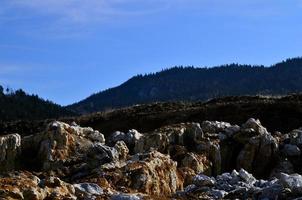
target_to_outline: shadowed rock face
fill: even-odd
[[[260,199],[264,198],[273,199],[277,198],[290,199],[301,195],[301,176],[294,173],[301,173],[301,165],[302,131],[298,128],[286,134],[276,133],[270,133],[258,120],[251,118],[240,126],[218,121],[205,121],[201,123],[182,123],[164,126],[149,132],[141,133],[133,128],[127,132],[117,131],[108,136],[106,141],[103,134],[89,127],[81,127],[74,123],[68,124],[63,122],[55,121],[48,124],[45,130],[35,134],[22,137],[17,134],[6,135],[0,138],[1,161],[0,198],[8,199],[162,199],[197,199],[203,197],[207,199],[240,199],[249,198]]]
[[[18,134],[10,134],[12,135],[8,135],[0,137],[0,171],[9,171],[14,170],[17,159],[21,151],[21,136]]]

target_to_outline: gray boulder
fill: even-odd
[[[213,186],[217,183],[216,182],[215,178],[206,176],[207,175],[201,174],[196,175],[193,179],[193,184],[200,187],[207,186]]]
[[[281,173],[280,176],[280,181],[283,186],[283,187],[288,188],[295,194],[302,194],[302,176],[298,174],[294,174],[290,175],[283,173]]]
[[[102,188],[100,187],[96,184],[92,183],[80,183],[78,184],[74,184],[73,187],[74,185],[76,195],[79,196],[89,197],[102,195],[104,193]]]
[[[140,200],[143,198],[139,196],[134,194],[116,194],[118,195],[113,195],[111,198],[111,200]]]
[[[239,175],[242,180],[248,184],[253,185],[256,181],[257,180],[253,177],[254,176],[243,169],[242,168],[239,172]]]

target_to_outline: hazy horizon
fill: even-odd
[[[234,0],[223,2],[216,0],[177,0],[172,2],[167,0],[148,0],[143,2],[136,0],[93,0],[86,2],[73,0],[69,1],[65,0],[5,0],[1,2],[0,17],[0,84],[16,89],[21,88],[28,92],[33,93],[62,105],[70,104],[81,100],[96,92],[119,85],[134,75],[160,71],[161,69],[181,65],[185,66],[192,65],[196,67],[211,66],[233,63],[263,65],[269,66],[288,58],[302,56],[302,41],[301,37],[302,29],[298,25],[302,16],[302,2],[298,0],[288,2],[276,0],[264,0],[244,1]]]

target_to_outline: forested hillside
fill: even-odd
[[[31,95],[27,94],[21,89],[14,91],[10,91],[4,92],[2,86],[0,86],[0,121],[19,120],[33,120],[37,119],[56,118],[66,116],[72,116],[76,114],[60,106],[49,101],[44,100],[40,98],[36,95]]]
[[[302,58],[294,58],[282,62],[269,67],[233,64],[210,68],[176,67],[152,74],[135,76],[119,86],[94,94],[86,99],[70,106],[67,108],[80,113],[88,113],[115,108],[137,104],[154,102],[159,101],[177,101],[182,100],[186,101],[205,100],[213,98],[234,95],[256,95],[260,94],[267,95],[281,95],[298,92],[302,92]]]

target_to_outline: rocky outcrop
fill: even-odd
[[[82,128],[75,124],[71,125],[61,122],[56,121],[51,123],[47,126],[46,130],[40,133],[34,135],[28,136],[23,138],[22,143],[22,148],[25,152],[29,150],[39,152],[33,157],[39,161],[38,165],[40,165],[42,169],[46,171],[48,170],[57,169],[70,162],[78,160],[85,159],[87,153],[91,148],[95,148],[95,145],[101,145],[105,143],[105,139],[103,135],[99,131],[95,131],[90,128]]]
[[[200,126],[200,124],[196,123],[186,123],[184,124],[178,124],[176,125],[163,127],[154,131],[151,133],[145,134],[135,143],[134,152],[137,153],[148,151],[152,148],[159,151],[166,154],[170,145],[180,145],[190,147],[189,145],[194,145],[197,140],[203,138],[203,132]]]
[[[10,174],[10,176],[5,176],[0,178],[0,199],[8,199],[12,200],[17,199],[30,199],[34,200],[47,199],[77,199],[75,195],[75,188],[70,184],[66,183],[55,177],[48,177],[44,179],[41,179],[34,175],[28,172],[24,172],[18,173],[18,172],[14,174]]]
[[[175,198],[180,199],[200,199],[202,196],[202,199],[293,199],[301,195],[301,182],[302,180],[300,175],[294,174],[293,175],[283,174],[280,179],[275,178],[270,180],[257,180],[253,175],[242,169],[239,171],[234,170],[230,173],[224,173],[220,175],[215,178],[200,174],[194,177],[193,183],[185,188],[183,192],[178,192],[175,196]]]
[[[45,130],[39,133],[21,138],[18,134],[7,135],[0,138],[0,171],[4,172],[0,178],[0,198],[7,199],[157,199],[161,198],[172,199],[264,199],[291,199],[302,195],[302,178],[298,173],[302,172],[302,159],[301,155],[302,141],[302,129],[297,129],[287,134],[275,133],[271,134],[258,120],[252,118],[240,126],[225,122],[211,121],[206,121],[200,124],[196,123],[183,123],[163,127],[147,133],[142,133],[133,129],[125,133],[116,131],[105,140],[103,134],[90,128],[83,128],[73,123],[71,125],[56,121],[50,123]],[[14,172],[15,167],[19,170]]]
[[[268,133],[263,133],[253,137],[249,139],[248,143],[246,143],[243,149],[240,153],[237,158],[237,169],[243,168],[252,172],[258,175],[269,174],[269,170],[267,173],[266,169],[270,169],[275,165],[278,148],[278,144],[275,138]]]
[[[16,165],[17,158],[19,155],[21,151],[21,138],[19,134],[10,134],[12,135],[7,135],[0,137],[0,173],[10,171],[15,169]]]
[[[158,196],[163,195],[168,196],[173,194],[178,190],[182,189],[183,183],[183,179],[178,173],[177,167],[177,163],[169,158],[171,157],[156,151],[152,151],[147,153],[139,154],[134,155],[127,163],[124,167],[112,171],[107,175],[114,174],[115,178],[113,185],[121,187],[126,187],[132,191],[137,192]]]

